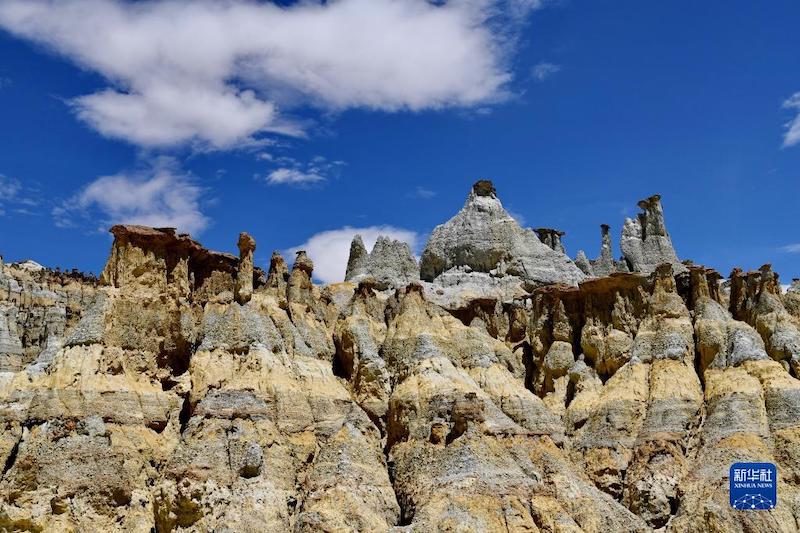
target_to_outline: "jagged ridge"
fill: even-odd
[[[426,281],[412,281],[387,291],[374,277],[322,287],[312,284],[313,262],[301,251],[290,269],[276,252],[266,275],[253,266],[254,239],[239,235],[239,257],[213,252],[174,230],[117,225],[111,253],[100,280],[13,265],[0,265],[0,463],[5,465],[0,482],[0,529],[47,530],[192,531],[432,531],[458,528],[471,531],[704,531],[708,530],[793,531],[796,525],[800,455],[800,284],[781,295],[777,275],[767,266],[754,273],[732,272],[727,293],[713,269],[662,262],[650,272],[615,272],[574,283],[540,284],[473,258]],[[779,465],[780,505],[768,514],[735,512],[728,507],[725,475],[732,461],[771,461]],[[492,184],[480,181],[470,195],[489,205],[489,219],[516,234],[517,244],[506,249],[529,261],[532,238],[549,252],[559,253],[556,229],[542,232],[553,249],[504,220]],[[457,242],[431,246],[432,250],[458,250]]]

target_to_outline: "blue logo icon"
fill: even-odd
[[[777,470],[775,465],[771,463],[735,463],[730,467],[729,476],[729,500],[732,508],[740,510],[771,510],[777,505]]]

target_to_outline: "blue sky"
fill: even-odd
[[[234,252],[239,231],[248,230],[257,240],[256,260],[264,267],[273,249],[309,248],[324,281],[338,277],[354,227],[371,238],[384,231],[411,241],[419,252],[432,228],[456,213],[475,179],[492,178],[506,207],[527,225],[565,229],[565,244],[572,257],[582,247],[591,258],[599,252],[599,224],[610,223],[616,249],[624,217],[636,214],[636,200],[660,192],[678,256],[728,272],[735,266],[754,268],[771,261],[784,282],[800,275],[800,118],[800,3],[789,1],[763,2],[461,0],[432,4],[419,0],[341,0],[327,3],[163,2],[0,0],[0,252],[10,261],[32,258],[44,264],[100,272],[111,242],[106,230],[111,223],[128,221],[181,226],[210,248]]]

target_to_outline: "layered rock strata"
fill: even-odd
[[[242,233],[237,256],[210,251],[171,229],[115,225],[113,248],[100,280],[21,265],[3,265],[0,274],[0,426],[0,530],[55,531],[523,531],[660,532],[710,531],[791,532],[800,520],[800,396],[795,288],[783,294],[777,276],[767,265],[757,272],[732,272],[729,298],[720,289],[720,274],[703,267],[660,263],[649,272],[617,272],[572,283],[541,284],[464,265],[449,268],[431,282],[411,280],[387,291],[374,276],[320,287],[312,283],[314,264],[305,252],[299,252],[291,267],[275,252],[265,275],[253,265],[254,239]],[[772,462],[778,466],[779,501],[775,510],[760,512],[733,511],[726,501],[729,465],[739,461]],[[497,216],[493,188],[479,183],[471,194]]]
[[[17,264],[4,264],[0,257],[0,372],[18,371],[24,368],[39,369],[47,365],[64,344],[66,333],[79,321],[84,310],[94,297],[97,281],[76,271],[64,272],[47,270],[32,262]]]

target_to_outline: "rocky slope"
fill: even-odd
[[[0,531],[518,531],[541,532],[716,531],[793,532],[800,525],[800,285],[782,295],[777,275],[767,266],[756,272],[733,271],[728,295],[714,270],[679,263],[651,198],[638,222],[626,225],[632,258],[618,263],[605,248],[585,275],[560,250],[560,231],[539,231],[548,245],[505,215],[492,186],[479,182],[459,215],[434,233],[423,257],[419,282],[405,247],[387,241],[370,253],[355,244],[348,276],[358,280],[320,287],[312,283],[313,262],[301,251],[290,268],[276,252],[266,274],[253,265],[254,239],[239,235],[239,257],[211,251],[170,229],[115,225],[111,254],[100,279],[42,269],[31,263],[0,266],[0,505]],[[779,505],[769,512],[740,512],[728,507],[727,476],[731,462],[764,460],[779,465]]]

